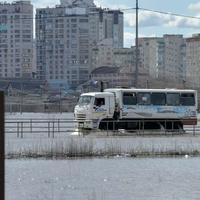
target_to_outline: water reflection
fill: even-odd
[[[142,159],[116,157],[111,159],[94,159],[72,160],[6,160],[6,199],[9,200],[45,199],[74,200],[133,200],[131,199],[138,200],[172,200],[176,199],[185,200],[195,200],[199,199],[200,193],[200,158],[182,157],[184,158]]]

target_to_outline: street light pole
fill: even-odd
[[[136,45],[136,49],[135,56],[136,54],[135,59],[135,87],[139,86],[138,85],[138,73],[139,69],[138,71],[139,56],[138,40],[138,8],[139,10],[138,4],[138,0],[136,0],[136,31],[135,29],[136,33],[136,42],[135,40]]]

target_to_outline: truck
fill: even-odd
[[[78,128],[85,129],[118,130],[116,129],[135,130],[141,128],[141,126],[146,129],[183,129],[184,125],[197,125],[197,91],[193,90],[177,89],[145,89],[131,88],[127,89],[123,88],[109,88],[111,89],[106,89],[102,92],[90,92],[81,94],[80,98],[74,110],[75,122],[76,120]]]

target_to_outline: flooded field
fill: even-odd
[[[148,135],[129,133],[134,135],[126,136],[122,134],[121,136],[111,134],[106,131],[96,133],[93,131],[88,135],[81,136],[74,132],[74,126],[69,123],[65,124],[65,128],[69,129],[68,125],[72,127],[71,131],[56,132],[52,133],[52,128],[45,125],[50,132],[42,132],[42,128],[37,129],[37,132],[33,132],[35,124],[31,122],[31,127],[28,128],[29,132],[22,132],[27,128],[21,129],[16,126],[17,131],[16,132],[7,127],[6,131],[9,130],[12,132],[6,132],[5,149],[7,158],[36,157],[52,157],[57,158],[61,156],[62,158],[71,157],[85,157],[89,156],[92,157],[109,155],[108,156],[127,154],[131,156],[145,155],[149,156],[156,155],[160,156],[172,155],[170,156],[179,155],[183,155],[187,154],[192,155],[200,155],[200,134],[196,133],[194,136],[192,133],[182,134],[166,134],[161,132],[159,135]],[[22,113],[18,113],[12,114],[6,113],[6,119],[15,119],[16,121],[22,119],[30,120],[37,119],[46,119],[50,121],[60,119],[73,119],[73,113]],[[61,129],[63,128],[56,123],[54,124],[54,130]],[[23,137],[20,136],[23,133]]]
[[[200,195],[200,158],[183,157],[181,158],[148,158],[144,159],[128,158],[124,158],[117,156],[109,159],[105,158],[99,159],[59,160],[6,160],[6,200],[79,200],[160,200],[198,200]]]
[[[111,200],[189,200],[198,200],[200,195],[200,158],[189,155],[199,155],[200,149],[200,135],[187,134],[183,135],[171,135],[121,136],[113,136],[94,134],[83,136],[79,136],[70,132],[60,133],[54,136],[40,133],[36,134],[31,133],[25,134],[21,137],[16,134],[6,133],[5,147],[6,155],[9,159],[6,160],[6,200]],[[17,120],[24,119],[72,119],[72,113],[55,114],[39,113],[7,114],[5,119],[13,119]],[[79,159],[69,159],[70,155]],[[80,152],[82,155],[85,159],[80,158]],[[172,156],[166,159],[165,155]],[[171,157],[177,154],[179,157]],[[38,159],[31,159],[33,156]],[[30,159],[21,159],[27,157]],[[44,158],[52,158],[46,160]],[[163,155],[163,158],[158,158]]]

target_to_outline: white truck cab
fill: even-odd
[[[110,92],[96,92],[94,93],[85,93],[81,95],[77,105],[76,104],[74,112],[75,116],[75,119],[78,124],[78,128],[93,129],[97,128],[99,127],[99,123],[104,119],[112,119],[114,114],[115,106],[115,101],[114,94]]]

